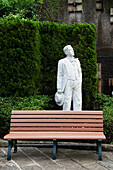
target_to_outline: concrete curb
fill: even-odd
[[[58,145],[58,147],[65,148],[71,148],[76,149],[80,150],[78,149],[87,150],[95,150],[96,148],[96,144],[94,143],[83,143],[77,142],[79,143],[73,142],[59,142]],[[36,146],[41,147],[53,147],[53,143],[49,141],[50,142],[46,141],[29,141],[31,142],[27,141],[20,141],[19,139],[18,144],[22,143],[23,144],[28,143],[26,144],[30,143],[33,144],[31,143],[35,143],[39,144]],[[102,144],[102,150],[105,151],[113,151],[113,144]],[[7,140],[0,139],[0,147],[8,147],[8,143]]]

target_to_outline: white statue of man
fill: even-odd
[[[55,100],[56,102],[59,106],[63,105],[63,110],[70,110],[71,108],[71,101],[73,101],[73,110],[78,111],[76,110],[80,111],[82,108],[82,92],[81,88],[82,82],[82,75],[80,63],[78,59],[74,57],[74,51],[71,45],[68,45],[64,47],[63,50],[66,55],[66,57],[60,60],[59,60],[58,64],[57,81],[57,92],[55,96]]]

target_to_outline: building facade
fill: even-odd
[[[98,75],[98,92],[101,93],[110,94],[108,95],[112,96],[113,90],[113,0],[65,0],[63,4],[62,5],[62,20],[64,20],[64,22],[68,24],[77,22],[78,23],[86,23],[84,22],[90,23],[94,23],[97,29],[97,58],[98,72],[97,77]]]

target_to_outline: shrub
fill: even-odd
[[[52,107],[49,103],[51,100],[51,98],[45,95],[35,95],[37,96],[23,97],[24,98],[20,97],[6,97],[0,98],[0,137],[3,137],[5,133],[6,134],[7,134],[9,130],[10,126],[10,122],[11,110],[38,110],[51,109]]]
[[[111,106],[105,106],[103,109],[103,116],[104,128],[104,132],[106,136],[107,140],[109,143],[113,141],[113,105]]]
[[[47,22],[43,22],[43,23],[35,21],[21,19],[17,18],[8,19],[1,19],[0,24],[0,57],[1,59],[0,68],[1,66],[0,75],[2,78],[0,84],[1,84],[0,91],[0,96],[9,96],[13,95],[18,96],[28,96],[33,95],[35,90],[39,90],[40,94],[54,95],[56,91],[56,86],[57,68],[58,60],[65,57],[62,49],[66,45],[70,44],[73,46],[75,53],[75,57],[79,58],[81,63],[83,78],[82,95],[83,93],[83,109],[92,109],[97,89],[97,76],[96,78],[97,70],[96,45],[96,28],[93,24],[89,24],[85,23],[77,24],[78,23],[68,25],[66,24],[60,24]]]
[[[0,21],[0,60],[1,58],[0,67],[0,77],[2,77],[0,83],[0,96],[9,96],[13,95],[18,96],[29,96],[34,94],[34,91],[39,83],[40,77],[40,50],[39,52],[40,44],[39,46],[40,36],[37,27],[35,23],[29,20],[22,20],[18,18],[16,18],[12,20],[2,19]]]
[[[107,140],[107,142],[111,142],[113,139],[113,97],[108,96],[110,95],[101,94],[97,94],[97,96],[95,102],[95,106],[98,110],[99,109],[103,110],[103,118],[104,132],[106,136]]]
[[[63,52],[63,47],[66,45],[70,44],[73,46],[75,53],[75,57],[79,58],[81,64],[83,76],[83,92],[82,90],[83,98],[83,109],[88,109],[92,108],[96,93],[97,89],[97,79],[96,75],[97,71],[97,67],[96,48],[96,28],[93,23],[90,25],[86,23],[82,24],[77,24],[77,23],[69,25],[64,24],[60,24],[45,22],[41,23],[39,23],[40,27],[39,32],[40,32],[41,44],[40,53],[41,51],[41,56],[42,70],[43,76],[41,84],[42,89],[41,90],[42,94],[44,94],[53,95],[56,91],[56,82],[57,68],[58,60],[65,57],[64,53]]]
[[[1,0],[0,5],[0,17],[2,17],[4,15],[9,15],[10,13],[14,14],[18,14],[19,15],[23,18],[33,18],[34,14],[35,16],[37,12],[36,7],[41,3],[42,5],[42,0]]]

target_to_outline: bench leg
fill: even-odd
[[[15,140],[14,143],[14,152],[12,153],[16,153],[17,151],[17,140]]]
[[[53,139],[53,160],[57,159],[56,158],[56,154],[57,146],[57,140],[55,139]]]
[[[96,148],[96,152],[98,155],[98,139],[97,141],[96,144],[97,142]]]
[[[8,144],[9,142],[8,147],[7,160],[11,160],[11,150],[13,145],[13,141],[10,139],[8,139]]]
[[[58,151],[58,140],[56,140],[56,154]]]
[[[102,140],[98,140],[98,149],[99,159],[101,162],[102,158],[102,148],[101,144]]]

